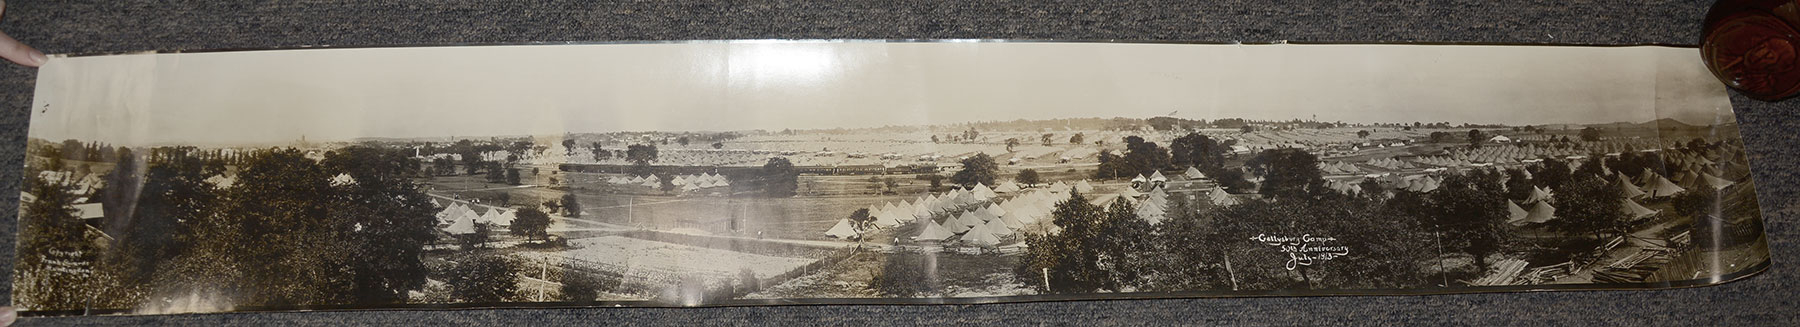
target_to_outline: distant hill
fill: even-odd
[[[1699,128],[1702,126],[1691,125],[1672,118],[1663,118],[1640,124],[1639,125],[1640,128],[1669,129],[1685,130]]]

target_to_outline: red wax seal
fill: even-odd
[[[1703,60],[1713,74],[1727,85],[1752,98],[1763,100],[1774,100],[1792,96],[1800,92],[1800,33],[1796,32],[1792,22],[1798,7],[1794,1],[1727,1],[1717,3],[1709,13],[1701,46]]]

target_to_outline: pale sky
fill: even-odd
[[[1182,118],[1316,119],[1349,122],[1426,122],[1530,124],[1641,122],[1669,116],[1697,125],[1730,121],[1730,105],[1723,88],[1705,69],[1692,48],[1392,45],[1226,45],[952,42],[918,43],[755,41],[639,44],[338,49],[57,57],[40,70],[29,135],[51,140],[74,138],[124,145],[285,143],[306,135],[309,140],[345,140],[361,137],[421,137],[561,134],[567,132],[734,130],[940,124],[993,120],[1105,117],[1147,118],[1177,111]]]

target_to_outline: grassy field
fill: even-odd
[[[428,179],[434,194],[481,200],[483,204],[511,206],[535,205],[560,198],[567,193],[574,193],[582,207],[581,219],[614,224],[662,230],[682,229],[720,235],[792,239],[828,239],[822,234],[839,220],[860,209],[885,203],[913,200],[926,194],[927,182],[915,179],[910,175],[887,175],[902,184],[897,195],[870,191],[869,176],[801,176],[802,196],[788,198],[647,195],[610,193],[606,185],[576,185],[566,190],[528,185],[523,187],[487,182],[483,175],[469,176],[442,176]],[[1092,171],[1068,172],[1055,172],[1054,180],[1072,180],[1089,175]],[[870,239],[890,239],[895,236],[911,236],[907,231],[885,230]],[[840,189],[844,191],[820,191],[831,196],[804,196],[808,187]],[[529,171],[522,171],[522,179],[530,180],[536,177]],[[1113,187],[1101,186],[1108,192],[1117,191]],[[565,177],[577,173],[553,173]],[[543,171],[541,175],[550,176],[551,172]]]

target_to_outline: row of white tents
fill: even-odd
[[[441,229],[448,233],[457,235],[475,233],[475,224],[486,224],[504,228],[509,227],[516,218],[516,211],[499,208],[490,208],[484,213],[478,213],[470,206],[458,201],[451,201],[450,205],[446,207],[435,215],[439,226],[445,226]],[[440,203],[435,198],[434,205]]]
[[[670,183],[679,189],[689,191],[707,188],[731,186],[726,176],[708,173],[697,175],[680,175],[672,178]],[[661,186],[661,177],[654,174],[644,176],[613,176],[606,179],[607,183],[615,185],[635,185],[654,188]]]

